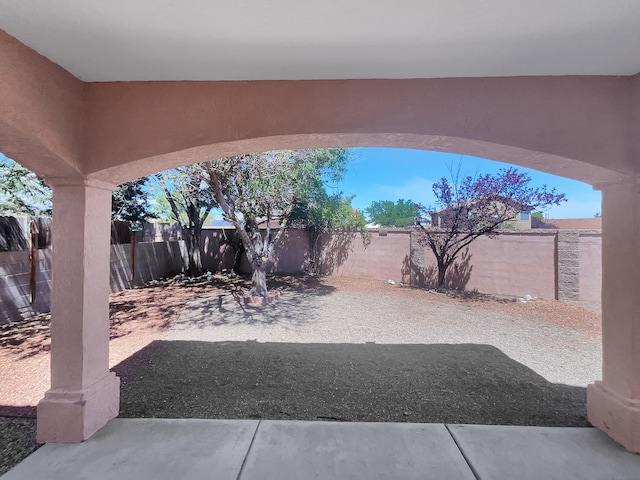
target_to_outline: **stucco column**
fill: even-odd
[[[602,217],[602,333],[603,361],[602,380],[588,386],[588,418],[593,425],[602,430],[630,451],[640,453],[640,182],[630,181],[626,183],[603,186]]]
[[[112,185],[80,179],[57,179],[53,183],[53,193],[51,327],[51,388],[39,403],[37,410],[37,436],[39,442],[82,442],[119,413],[119,379],[109,369],[109,297],[110,223]]]

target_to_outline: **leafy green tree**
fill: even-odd
[[[314,274],[319,272],[320,262],[319,241],[323,233],[344,232],[359,232],[365,242],[369,239],[369,233],[366,228],[366,221],[362,213],[351,206],[352,197],[345,198],[340,194],[329,195],[323,187],[313,197],[299,200],[295,205],[291,214],[291,223],[306,230],[309,236],[310,248],[310,255],[307,270]]]
[[[382,226],[395,227],[403,228],[414,224],[418,212],[416,204],[410,200],[399,199],[397,202],[387,201],[375,201],[365,210],[371,221]]]
[[[0,211],[8,213],[20,213],[34,216],[51,215],[52,209],[52,190],[36,174],[10,159],[0,154]],[[148,181],[147,177],[125,183],[117,187],[112,196],[112,219],[134,222],[141,222],[154,217],[148,197],[149,193],[144,187]]]
[[[274,247],[289,224],[294,207],[302,202],[316,203],[325,193],[324,188],[327,182],[335,182],[341,179],[351,152],[343,149],[321,149],[323,150],[275,151],[243,155],[215,160],[205,163],[208,181],[223,212],[223,218],[233,224],[244,245],[247,257],[253,269],[251,296],[267,296],[266,273],[267,263],[273,260]]]
[[[184,242],[187,248],[188,264],[187,273],[192,276],[198,276],[203,274],[201,237],[202,227],[211,210],[218,205],[210,188],[211,180],[208,175],[208,169],[202,164],[195,164],[159,173],[153,176],[169,207],[174,220],[179,224]]]
[[[497,230],[502,226],[514,220],[520,212],[541,209],[566,201],[565,194],[556,194],[555,189],[548,190],[546,185],[534,188],[529,185],[531,179],[529,175],[514,168],[501,169],[497,174],[488,174],[475,177],[461,175],[459,168],[457,173],[453,173],[451,179],[444,177],[433,185],[433,190],[439,209],[419,207],[422,216],[431,215],[433,225],[418,224],[424,234],[423,243],[430,248],[436,258],[438,270],[437,289],[442,290],[445,286],[446,272],[465,248],[480,236],[495,237]]]
[[[158,221],[168,223],[175,221],[171,208],[164,193],[160,188],[158,183],[153,175],[154,182],[150,183],[151,191],[151,212]]]
[[[117,220],[128,221],[136,224],[140,224],[151,218],[157,218],[151,209],[150,196],[151,194],[146,186],[149,180],[148,176],[139,179],[124,183],[118,186],[112,195],[112,219]]]
[[[0,213],[15,213],[35,216],[51,214],[52,206],[52,191],[36,174],[0,153]]]

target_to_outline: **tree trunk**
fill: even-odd
[[[308,264],[308,272],[314,275],[319,274],[319,266],[320,262],[318,249],[318,245],[320,237],[320,233],[314,228],[308,228],[307,231],[309,238],[309,244],[310,252]]]
[[[250,296],[267,297],[268,293],[266,281],[266,263],[261,259],[256,260],[252,264],[254,271],[252,277],[252,287],[250,291]]]
[[[449,265],[444,262],[438,260],[438,276],[437,291],[441,292],[445,290],[445,279],[446,273],[448,266]]]
[[[240,274],[241,270],[241,264],[243,255],[247,252],[240,236],[236,234],[233,238],[231,243],[234,253],[234,259],[233,272],[238,275]]]
[[[242,255],[244,252],[244,250],[239,248],[234,250],[234,264],[232,270],[234,274],[238,275],[240,274],[241,266]]]
[[[192,229],[183,229],[183,235],[187,249],[188,258],[187,275],[194,277],[202,275],[203,271],[200,247],[201,230],[197,228]]]

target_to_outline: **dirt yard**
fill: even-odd
[[[583,386],[599,376],[600,354],[600,315],[586,308],[554,301],[537,300],[526,303],[475,294],[452,297],[367,279],[344,278],[282,277],[270,279],[271,285],[282,292],[282,298],[274,304],[263,307],[240,306],[232,298],[229,290],[247,286],[246,279],[230,280],[217,275],[212,282],[181,285],[149,286],[111,294],[110,311],[111,322],[110,367],[115,366],[155,340],[257,341],[262,342],[304,343],[449,344],[487,344],[495,346],[515,360],[523,363],[551,381]],[[49,386],[49,314],[44,314],[24,323],[0,326],[0,370],[4,374],[0,387],[0,406],[35,406]]]
[[[348,278],[282,277],[270,278],[270,287],[281,291],[281,298],[272,305],[261,307],[239,305],[230,293],[247,286],[247,280],[215,276],[212,282],[147,286],[111,295],[110,306],[111,330],[110,365],[122,379],[121,417],[266,418],[348,421],[381,421],[586,426],[586,384],[600,377],[600,315],[591,309],[547,300],[525,302],[476,294],[449,296],[372,280]],[[35,405],[49,387],[49,315],[41,315],[28,322],[0,327],[0,434],[10,458],[7,465],[35,448],[33,437]]]

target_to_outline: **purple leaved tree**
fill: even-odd
[[[541,210],[566,201],[565,195],[556,193],[554,188],[548,189],[546,185],[539,187],[530,186],[531,179],[529,175],[514,168],[500,169],[497,174],[487,174],[474,177],[461,175],[460,170],[452,172],[451,179],[444,177],[432,186],[436,201],[436,208],[427,208],[421,205],[416,205],[421,215],[418,224],[423,234],[422,241],[433,253],[437,262],[438,275],[436,287],[440,291],[446,288],[446,273],[464,249],[479,237],[484,235],[493,238],[500,229],[509,228],[520,213]],[[424,218],[431,216],[431,224],[424,225]]]

